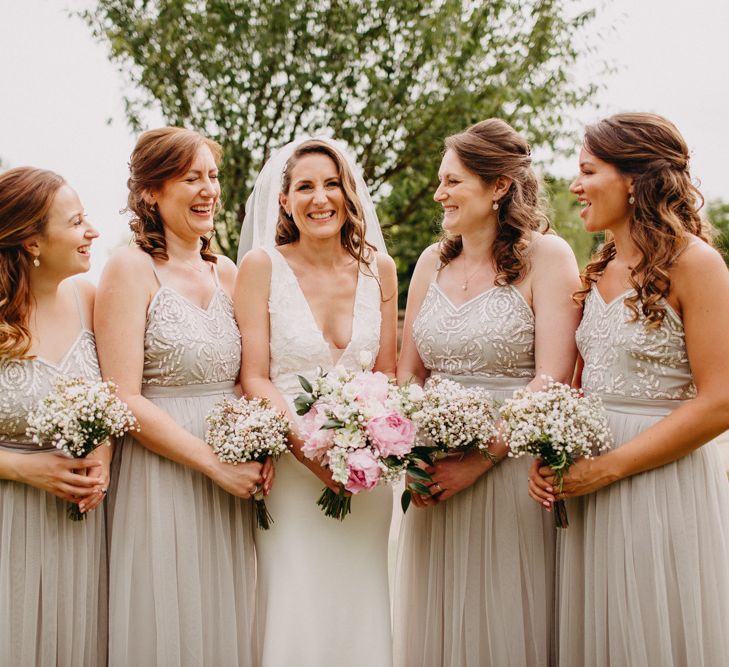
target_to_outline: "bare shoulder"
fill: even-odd
[[[532,239],[529,248],[530,257],[536,262],[558,263],[566,261],[575,261],[574,253],[567,241],[556,234],[535,234]]]
[[[391,276],[396,275],[396,265],[394,259],[386,253],[381,252],[377,252],[376,255],[377,268],[380,276]]]
[[[239,267],[240,271],[262,270],[265,271],[270,272],[272,263],[269,254],[262,248],[257,248],[247,252],[244,256]]]
[[[726,263],[718,250],[695,236],[687,248],[681,252],[671,268],[671,276],[677,287],[682,284],[693,284],[703,288],[710,282],[717,281],[724,283],[729,279],[729,274]]]
[[[217,260],[216,265],[219,280],[222,285],[227,287],[231,292],[235,281],[238,270],[236,265],[231,259],[224,255],[216,255]]]
[[[140,276],[146,275],[153,276],[153,263],[150,255],[136,246],[121,247],[115,251],[106,264],[104,271],[104,275],[111,273],[115,275],[119,275],[131,277],[135,277],[136,281]]]
[[[96,286],[86,279],[75,277],[70,280],[72,280],[82,302],[86,304],[92,304],[96,294]]]

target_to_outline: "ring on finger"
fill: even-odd
[[[436,482],[432,484],[433,489],[434,488],[436,488],[438,493],[441,493],[443,490],[441,486],[438,482]]]
[[[252,494],[253,495],[255,495],[259,493],[261,489],[260,485],[258,484],[256,484],[253,489]]]

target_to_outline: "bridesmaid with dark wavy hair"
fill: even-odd
[[[89,270],[91,245],[98,234],[89,222],[76,192],[55,172],[23,166],[0,174],[0,665],[46,665],[94,667],[105,664],[107,647],[106,564],[105,520],[103,511],[90,511],[101,505],[109,483],[110,447],[102,446],[83,459],[67,459],[49,443],[39,447],[26,434],[28,417],[60,376],[82,376],[93,381],[100,379],[92,326],[94,286],[71,277]],[[74,522],[67,517],[67,502],[77,502],[86,519]]]
[[[112,665],[254,665],[253,626],[256,571],[250,496],[264,480],[260,463],[222,464],[204,440],[206,415],[222,397],[235,395],[240,366],[241,344],[231,299],[237,269],[229,259],[211,253],[209,240],[220,195],[218,173],[221,146],[193,131],[180,128],[163,128],[141,134],[131,157],[128,203],[135,246],[118,251],[107,264],[101,280],[96,310],[100,360],[103,374],[119,383],[119,392],[137,418],[142,431],[122,440],[114,464],[117,482],[112,501],[110,556],[110,661]]]
[[[570,527],[562,532],[559,571],[560,665],[637,666],[729,665],[729,487],[716,444],[710,441],[729,427],[729,272],[719,253],[711,246],[709,232],[698,213],[703,200],[690,178],[688,146],[674,125],[661,116],[645,113],[617,114],[587,128],[580,157],[580,173],[570,187],[584,207],[581,214],[587,231],[605,233],[606,242],[585,269],[576,299],[585,306],[576,341],[584,364],[581,375],[584,392],[602,397],[615,441],[613,450],[595,459],[578,461],[565,476],[561,494],[554,493],[554,479],[548,468],[532,469],[529,487],[534,499],[550,507],[556,498],[567,498]]]

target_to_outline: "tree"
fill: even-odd
[[[729,202],[716,199],[709,202],[706,211],[707,220],[716,228],[717,235],[714,241],[717,247],[721,252],[726,262],[729,264]]]
[[[234,258],[246,199],[258,171],[273,148],[303,133],[315,133],[325,128],[351,145],[363,167],[400,270],[408,275],[416,256],[434,232],[437,210],[431,201],[444,137],[486,117],[499,116],[526,132],[532,142],[555,147],[564,138],[567,113],[592,95],[593,85],[575,86],[568,73],[577,56],[574,35],[592,17],[592,11],[569,16],[570,0],[99,0],[94,8],[82,14],[95,36],[109,45],[111,56],[133,85],[125,100],[128,120],[135,129],[141,129],[146,108],[158,106],[168,123],[197,128],[221,142],[226,150],[222,170],[226,209],[216,232],[220,249]]]

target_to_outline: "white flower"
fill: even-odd
[[[367,371],[371,369],[373,362],[373,356],[371,352],[367,350],[361,350],[359,356],[359,364],[363,371]]]

